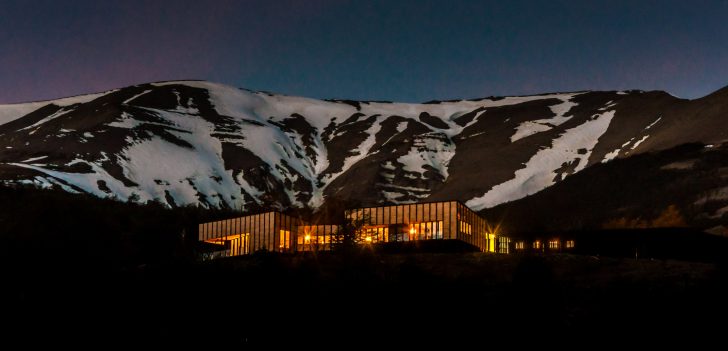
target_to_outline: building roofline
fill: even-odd
[[[239,215],[240,216],[228,217],[222,219],[207,221],[199,223],[197,224],[202,224],[211,223],[215,222],[228,220],[238,218],[248,217],[250,216],[261,215],[270,213],[274,213],[283,214],[281,211],[277,210],[268,210],[264,211],[257,211],[252,213]]]
[[[400,206],[417,205],[421,205],[443,203],[448,203],[453,202],[457,203],[461,205],[472,212],[477,216],[484,219],[479,213],[466,205],[466,204],[459,200],[445,200],[441,201],[432,201],[422,202],[408,203],[387,205],[371,206],[362,206],[344,209],[344,214],[349,211],[350,211],[368,208],[380,208]],[[227,220],[271,213],[275,213],[292,217],[298,217],[294,215],[287,214],[280,210],[267,210],[265,211],[261,211],[223,219],[203,222],[198,224],[212,223],[214,222]],[[328,225],[326,224],[312,224],[306,223],[306,225]]]
[[[423,204],[444,203],[451,202],[455,202],[460,204],[472,211],[476,213],[478,212],[474,210],[468,206],[463,202],[459,200],[444,200],[442,201],[431,201],[423,202],[407,203],[387,205],[367,206],[361,206],[352,208],[348,208],[345,210],[350,210],[368,208],[390,207],[395,206],[414,205]]]

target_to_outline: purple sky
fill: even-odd
[[[204,79],[251,89],[322,98],[411,101],[539,93],[555,91],[626,89],[666,90],[679,97],[696,98],[728,85],[728,2],[688,1],[608,1],[602,2],[566,1],[498,2],[476,1],[155,1],[66,1],[0,0],[0,103],[40,100],[98,91],[152,81],[180,79]]]

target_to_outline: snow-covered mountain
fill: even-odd
[[[243,209],[262,207],[285,208],[319,208],[331,197],[356,199],[365,204],[400,203],[457,198],[478,211],[533,195],[592,166],[693,142],[719,149],[728,138],[728,101],[725,89],[699,100],[683,100],[662,92],[626,91],[565,93],[452,101],[437,101],[420,104],[331,100],[327,101],[250,91],[202,81],[176,81],[138,85],[101,93],[49,101],[0,106],[0,180],[9,183],[34,184],[41,187],[59,187],[71,192],[83,192],[126,201],[157,201],[170,206],[194,205]]]

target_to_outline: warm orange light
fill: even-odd
[[[372,238],[371,236],[367,236],[365,239],[366,242],[372,242]]]
[[[549,248],[552,249],[558,249],[560,245],[560,241],[557,239],[551,239],[553,240],[549,240]]]
[[[411,227],[409,231],[410,234],[412,235],[416,234],[416,229],[413,227]]]
[[[304,236],[305,241],[306,243],[310,242],[311,236],[307,234],[307,235]]]

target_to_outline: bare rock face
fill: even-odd
[[[321,208],[332,198],[356,200],[363,205],[373,205],[456,199],[486,214],[502,217],[508,207],[526,217],[529,210],[547,214],[560,206],[568,207],[603,198],[613,199],[599,209],[606,214],[589,220],[596,225],[622,215],[637,215],[639,210],[623,210],[636,206],[640,188],[662,189],[660,193],[669,193],[668,183],[689,177],[687,192],[674,199],[662,195],[654,208],[674,204],[699,225],[714,227],[725,221],[728,205],[725,153],[728,134],[728,88],[697,100],[682,100],[663,92],[624,91],[563,93],[415,104],[337,100],[325,101],[249,91],[202,81],[178,81],[138,85],[92,95],[15,105],[0,105],[0,181],[9,184],[31,184],[135,202],[157,201],[171,207],[191,205],[248,210],[258,208]],[[634,178],[647,183],[636,186],[627,184]],[[661,180],[651,186],[645,175]],[[531,227],[551,222],[542,219]]]

